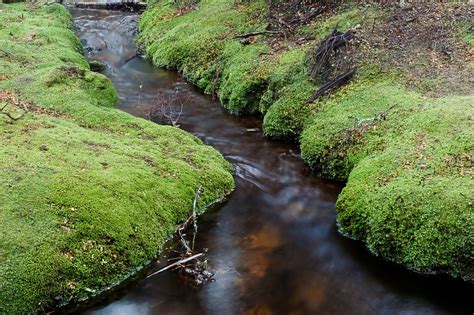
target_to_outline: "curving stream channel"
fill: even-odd
[[[78,33],[82,40],[88,58],[105,62],[109,66],[103,72],[114,82],[120,97],[119,108],[136,116],[147,118],[159,102],[156,95],[162,95],[161,100],[184,102],[183,112],[179,120],[180,127],[197,136],[220,151],[235,167],[236,190],[228,202],[200,217],[197,248],[209,248],[208,256],[215,274],[215,282],[209,283],[196,289],[188,286],[173,272],[166,272],[148,279],[142,278],[134,281],[82,312],[86,314],[353,314],[471,314],[474,310],[474,286],[440,277],[433,278],[417,275],[374,257],[358,242],[347,239],[338,234],[335,218],[335,201],[342,186],[316,178],[304,164],[296,146],[274,142],[263,137],[259,118],[231,116],[216,102],[187,83],[176,73],[156,68],[147,60],[137,56],[133,40],[137,16],[125,12],[72,9]],[[150,269],[155,270],[162,266],[157,264]]]

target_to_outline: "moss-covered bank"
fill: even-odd
[[[383,38],[376,47],[360,54],[358,75],[353,82],[328,98],[309,104],[304,102],[316,89],[316,85],[307,80],[308,74],[306,60],[307,52],[337,24],[341,31],[357,27],[363,39],[364,29],[384,34],[374,30],[376,17],[383,28],[385,22],[410,20],[406,17],[391,20],[387,18],[391,13],[377,5],[347,5],[297,30],[297,36],[315,35],[316,41],[281,40],[277,43],[262,36],[253,37],[243,45],[235,35],[266,29],[268,8],[265,1],[201,0],[198,9],[183,13],[172,6],[169,1],[159,1],[141,17],[139,42],[156,65],[179,69],[185,76],[207,92],[216,93],[224,106],[235,113],[262,113],[264,117],[263,127],[266,135],[281,139],[297,139],[301,145],[303,158],[316,170],[328,178],[348,181],[337,203],[337,216],[342,233],[364,241],[373,253],[402,264],[415,271],[426,273],[445,273],[470,281],[474,281],[474,211],[472,203],[473,183],[473,135],[474,99],[472,95],[457,96],[448,94],[442,97],[430,98],[420,93],[423,86],[431,86],[435,80],[426,80],[411,89],[405,84],[409,74],[403,69],[389,69],[381,64],[388,60],[404,60],[403,49],[399,51],[400,56],[391,55],[394,50],[384,48],[383,43],[397,41]],[[427,68],[423,57],[432,53],[441,58],[442,52],[432,51],[427,44],[426,53],[422,50],[410,55],[421,57],[406,64],[415,69]],[[459,61],[461,67],[472,74],[466,60]],[[422,47],[425,43],[418,41],[412,47]],[[394,11],[398,14],[410,11]]]
[[[25,314],[47,309],[54,304],[84,298],[124,279],[129,274],[152,259],[178,223],[190,214],[196,188],[202,184],[204,191],[199,200],[200,210],[225,197],[233,188],[230,166],[219,153],[196,138],[176,128],[156,125],[112,108],[117,100],[112,83],[102,75],[89,71],[89,65],[81,53],[80,42],[70,30],[71,18],[67,10],[57,4],[34,10],[26,8],[22,3],[0,6],[0,108],[17,118],[25,107],[30,111],[15,123],[5,115],[0,116],[0,314]]]

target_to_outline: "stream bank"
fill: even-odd
[[[472,47],[465,26],[474,15],[470,4],[450,4],[410,5],[404,9],[389,5],[346,3],[319,15],[314,20],[294,28],[289,36],[266,36],[269,23],[268,16],[276,14],[266,1],[242,1],[210,0],[198,2],[192,7],[177,7],[167,1],[155,1],[141,17],[138,42],[156,66],[178,69],[189,80],[207,93],[214,94],[229,111],[238,114],[259,113],[263,115],[263,131],[266,136],[299,142],[304,159],[313,169],[325,177],[348,182],[337,201],[338,226],[343,234],[363,241],[373,254],[398,263],[416,272],[430,274],[445,273],[472,283],[474,279],[474,212],[471,197],[474,186],[472,124],[474,98],[472,94]],[[329,96],[308,104],[306,100],[314,93],[320,83],[308,80],[308,53],[337,25],[340,31],[355,29],[357,39],[348,57],[354,57],[357,67],[357,75],[351,83]],[[242,41],[238,36],[255,32],[259,34]],[[453,56],[450,60],[441,44],[448,45]]]
[[[59,305],[89,297],[114,284],[122,281],[156,256],[157,252],[174,231],[176,225],[188,217],[193,208],[194,191],[202,184],[204,191],[199,201],[200,211],[230,194],[234,186],[230,166],[217,151],[193,136],[179,129],[155,124],[132,116],[114,108],[118,98],[113,84],[103,75],[90,71],[79,40],[71,30],[73,20],[66,8],[56,4],[34,9],[20,4],[0,4],[0,109],[0,147],[0,314],[28,314],[45,312]]]

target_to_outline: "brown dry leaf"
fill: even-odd
[[[71,289],[75,289],[77,286],[77,282],[72,280],[68,280],[67,282],[66,280],[66,286]]]
[[[63,254],[66,258],[71,259],[73,259],[74,258],[74,254],[73,256],[72,252],[68,251],[64,251],[66,252],[63,252]]]
[[[33,34],[30,34],[22,38],[25,41],[32,41],[36,38],[37,34],[35,33],[31,33]]]

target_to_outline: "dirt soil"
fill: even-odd
[[[470,25],[469,31],[474,31],[474,5],[466,3],[432,3],[414,4],[408,3],[403,9],[395,4],[379,5],[380,13],[373,21],[356,30],[356,37],[347,53],[347,57],[357,63],[364,64],[380,65],[383,70],[398,71],[405,75],[409,85],[414,86],[429,96],[441,96],[447,94],[465,95],[471,93],[474,88],[474,73],[472,64],[474,60],[474,48],[461,40],[459,32],[461,25]],[[288,1],[270,0],[269,28],[273,30],[282,30],[286,35],[272,38],[270,44],[276,52],[295,45],[318,44],[313,38],[301,38],[295,35],[297,28],[312,21],[330,16],[349,4],[338,4],[334,1],[296,0]],[[368,5],[360,3],[361,8]]]
[[[474,72],[472,66],[474,59],[474,51],[473,47],[462,41],[459,34],[460,25],[473,25],[474,19],[474,6],[470,4],[431,3],[414,5],[401,8],[396,6],[386,7],[386,17],[382,20],[374,20],[372,27],[358,30],[356,59],[366,62],[379,64],[387,70],[400,70],[407,75],[409,85],[415,85],[431,96],[441,96],[445,94],[467,95],[473,92]]]

